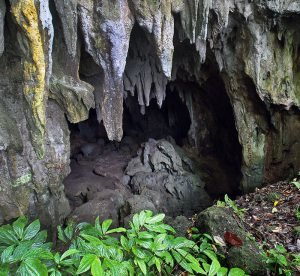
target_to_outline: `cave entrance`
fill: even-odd
[[[144,149],[142,145],[150,141],[156,141],[164,139],[170,143],[167,145],[182,146],[188,142],[188,132],[190,128],[191,121],[187,107],[180,97],[177,91],[173,91],[168,87],[166,93],[166,97],[161,109],[153,98],[148,105],[141,113],[141,108],[138,103],[137,97],[128,95],[124,101],[123,125],[124,135],[121,142],[109,142],[103,123],[98,123],[96,110],[91,109],[88,120],[75,124],[69,124],[70,133],[71,155],[71,173],[65,180],[65,191],[73,209],[72,217],[79,220],[90,221],[92,217],[98,216],[99,212],[103,214],[103,218],[111,217],[119,219],[119,224],[124,216],[120,214],[121,210],[126,204],[126,200],[134,198],[137,193],[136,188],[132,186],[130,182],[133,176],[124,172],[129,163]],[[125,215],[131,212],[124,210]],[[144,177],[150,177],[150,170],[148,175]],[[168,173],[163,176],[168,178]],[[179,210],[179,215],[183,212]],[[161,174],[157,174],[161,178]]]

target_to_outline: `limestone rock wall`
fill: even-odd
[[[232,106],[238,138],[242,149],[241,186],[246,192],[266,181],[272,181],[291,176],[300,169],[300,138],[299,134],[300,124],[300,3],[296,0],[126,0],[54,0],[0,0],[0,211],[0,223],[24,213],[42,216],[46,222],[57,222],[68,213],[68,205],[64,195],[62,181],[69,171],[69,134],[65,115],[71,123],[87,120],[89,108],[96,108],[98,120],[104,123],[109,139],[120,141],[122,136],[123,99],[129,94],[137,93],[142,113],[151,99],[156,98],[158,105],[163,104],[167,83],[180,78],[183,82],[192,80],[200,86],[206,82],[212,73],[218,74],[224,83]],[[194,113],[196,105],[185,93],[183,97],[191,113],[192,124],[189,139],[197,141],[201,132]],[[86,77],[94,79],[89,84],[82,80],[79,72],[84,54],[89,54],[94,64],[94,68],[88,68]],[[139,41],[139,32],[143,33],[145,40]]]

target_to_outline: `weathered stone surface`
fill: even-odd
[[[238,247],[236,246],[228,246],[227,250],[228,258],[229,263],[230,267],[242,267],[245,271],[251,275],[266,275],[266,265],[256,242],[250,239],[242,223],[233,213],[230,209],[222,207],[213,206],[200,213],[197,218],[196,222],[196,226],[200,231],[204,233],[208,233],[213,236],[224,237],[225,232],[229,232],[234,234],[238,236],[242,241],[243,245]]]
[[[253,1],[225,0],[178,0],[174,1],[108,0],[101,1],[87,0],[50,1],[46,0],[0,1],[0,123],[1,171],[0,185],[6,200],[11,199],[1,207],[0,219],[7,220],[21,213],[37,214],[42,201],[44,205],[52,202],[47,212],[55,222],[60,219],[59,206],[64,203],[62,180],[69,171],[69,132],[63,112],[72,123],[87,119],[90,108],[96,107],[99,122],[103,121],[109,139],[121,141],[122,135],[123,99],[136,93],[141,112],[145,112],[151,100],[155,98],[159,106],[165,101],[166,90],[177,91],[189,110],[191,125],[188,139],[194,147],[195,155],[209,155],[211,150],[220,151],[218,166],[230,165],[235,169],[221,168],[219,175],[226,175],[226,170],[237,176],[225,181],[229,187],[232,179],[239,184],[242,191],[249,191],[265,182],[292,176],[300,169],[299,117],[300,99],[300,59],[299,46],[300,2],[295,0]],[[218,79],[223,86],[223,97],[211,91],[219,89],[211,84]],[[52,119],[53,129],[48,129],[49,111],[57,113]],[[4,121],[11,121],[15,129],[9,129]],[[17,207],[10,202],[20,202],[21,195],[25,195]],[[228,108],[220,104],[226,98]],[[54,99],[59,105],[49,102],[48,98]],[[171,166],[164,156],[166,164],[162,166]],[[163,156],[155,156],[156,161]],[[60,143],[55,145],[58,136]]]
[[[0,3],[0,56],[1,56],[4,50],[4,21],[6,9],[5,1],[3,0],[1,0]]]
[[[129,185],[134,193],[144,198],[153,203],[155,207],[159,212],[163,212],[173,217],[179,214],[190,216],[199,210],[206,208],[211,204],[211,200],[204,188],[205,184],[198,175],[187,172],[183,169],[182,160],[179,156],[171,143],[165,140],[158,141],[151,139],[143,145],[143,149],[139,151],[139,155],[130,161],[125,171],[126,174],[132,177]]]

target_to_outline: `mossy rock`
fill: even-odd
[[[266,265],[263,257],[257,243],[249,237],[251,237],[250,233],[246,231],[241,220],[237,218],[237,217],[230,208],[213,206],[208,208],[200,213],[197,218],[196,225],[201,232],[211,234],[209,235],[223,237],[225,232],[231,232],[238,236],[243,241],[243,245],[239,247],[230,246],[228,245],[225,251],[226,255],[226,260],[230,268],[231,267],[239,267],[245,270],[249,275],[266,275]]]

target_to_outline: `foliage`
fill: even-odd
[[[297,206],[296,210],[295,208],[295,214],[296,218],[300,221],[300,206]]]
[[[206,275],[216,275],[221,276],[225,275],[238,276],[243,276],[247,274],[241,269],[239,268],[231,268],[230,270],[227,268],[222,266],[221,263],[225,261],[225,257],[218,248],[221,247],[226,246],[222,238],[218,237],[213,237],[207,234],[200,234],[198,228],[191,228],[191,235],[192,239],[196,241],[197,244],[199,244],[199,254],[197,258],[205,271]]]
[[[288,253],[286,249],[281,245],[277,245],[272,249],[268,250],[265,255],[266,261],[267,265],[268,263],[269,270],[277,275],[288,275],[286,276],[295,275],[292,273],[300,269],[300,255],[298,254],[292,254]]]
[[[227,194],[226,194],[224,198],[224,201],[218,201],[217,204],[218,207],[227,207],[232,208],[235,214],[242,218],[244,217],[244,214],[246,210],[238,207],[233,200],[231,200]]]
[[[52,244],[46,242],[47,236],[47,231],[40,231],[40,222],[36,220],[28,225],[28,221],[25,217],[21,217],[11,224],[0,227],[0,275],[42,275],[58,276],[65,275],[139,275],[173,275],[180,271],[187,272],[191,275],[195,274],[204,275],[228,275],[235,276],[246,275],[241,269],[233,268],[228,272],[228,268],[222,267],[218,258],[223,257],[215,252],[211,237],[207,235],[201,236],[193,235],[196,241],[182,237],[174,237],[175,231],[171,226],[163,223],[164,214],[153,215],[151,211],[143,211],[133,216],[129,229],[121,228],[110,229],[113,220],[105,220],[101,224],[98,217],[94,224],[82,223],[75,225],[71,223],[66,228],[58,227],[58,238],[64,245],[66,251],[60,252],[52,251]]]

